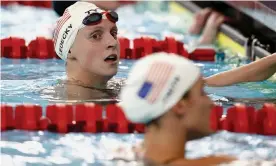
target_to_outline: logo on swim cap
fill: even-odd
[[[53,38],[54,42],[54,45],[56,45],[57,40],[59,33],[59,32],[63,26],[66,22],[71,16],[68,10],[68,7],[64,12],[60,19],[57,21],[56,27],[54,33],[54,40]]]
[[[172,65],[167,63],[161,62],[157,62],[153,64],[152,64],[146,76],[145,82],[143,83],[141,88],[139,92],[138,91],[138,96],[146,100],[151,103],[154,103],[155,101],[159,96],[159,95],[165,86],[170,77],[173,70],[174,69]]]
[[[175,76],[173,79],[173,80],[169,87],[168,91],[163,99],[163,102],[166,102],[175,91],[175,89],[177,86],[177,85],[180,81],[180,77],[179,76]]]
[[[62,56],[63,44],[64,46],[64,41],[68,35],[68,34],[72,28],[72,24],[70,24],[65,30],[62,36],[61,43],[60,41],[59,47],[59,51]]]
[[[94,13],[100,13],[97,11],[101,9],[98,8],[94,9],[91,9],[85,12],[85,13],[89,15],[89,14]],[[103,10],[101,10],[101,11],[102,11]]]
[[[170,53],[155,53],[149,56],[144,57],[137,61],[132,67],[129,73],[125,86],[121,89],[120,96],[121,101],[119,104],[124,112],[126,116],[131,122],[138,123],[146,123],[157,118],[161,116],[171,109],[177,102],[181,100],[183,96],[187,93],[200,77],[200,69],[191,61],[186,58]]]

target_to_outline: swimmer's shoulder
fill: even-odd
[[[210,157],[206,157],[197,159],[180,159],[173,161],[169,163],[168,164],[168,165],[177,166],[210,166],[224,164],[232,162],[236,160],[235,158],[228,156],[208,156]]]

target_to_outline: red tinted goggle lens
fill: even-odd
[[[114,23],[116,23],[118,20],[118,14],[116,12],[112,11],[110,13],[109,11],[106,15],[109,20]]]
[[[104,14],[100,13],[93,13],[84,18],[83,23],[85,25],[87,25],[96,24],[102,20],[102,15]],[[106,15],[107,19],[114,23],[116,23],[118,20],[118,14],[116,12],[112,11],[111,12],[107,12]]]

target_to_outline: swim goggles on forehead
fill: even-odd
[[[118,21],[118,14],[116,12],[112,11],[108,11],[106,12],[98,13],[94,13],[90,14],[84,18],[83,23],[85,25],[94,25],[100,23],[103,18],[103,16],[106,16],[107,19],[112,22],[115,23]]]

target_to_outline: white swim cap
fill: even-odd
[[[92,3],[88,2],[86,2],[78,1],[72,5],[67,8],[64,12],[63,16],[61,16],[57,22],[54,32],[54,39],[53,37],[55,51],[57,54],[61,59],[66,60],[69,50],[71,47],[74,41],[77,34],[78,30],[86,26],[82,23],[84,18],[90,14],[95,13],[101,13],[105,11],[103,10],[102,10]],[[107,17],[103,17],[104,20]]]
[[[162,52],[153,54],[139,60],[135,63],[129,74],[126,84],[122,89],[120,95],[121,103],[119,103],[123,110],[127,118],[131,121],[137,123],[146,123],[161,116],[177,103],[183,96],[194,84],[198,80],[200,76],[200,69],[191,61],[183,57],[174,54],[164,53]]]

